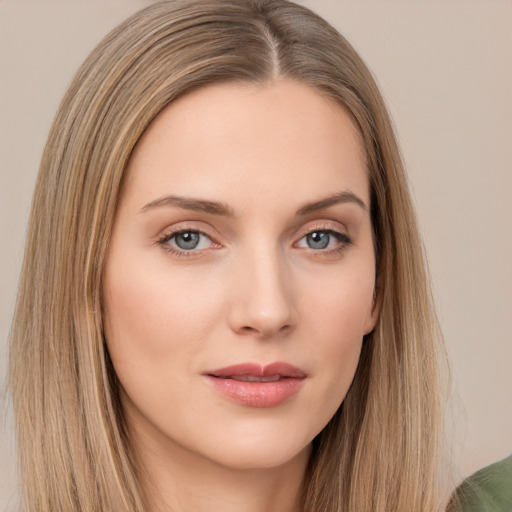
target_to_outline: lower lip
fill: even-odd
[[[302,378],[291,377],[272,382],[254,382],[240,381],[232,379],[207,376],[208,381],[219,393],[240,404],[251,407],[274,407],[279,405],[297,393],[305,380]]]

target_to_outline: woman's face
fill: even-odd
[[[104,279],[106,343],[122,388],[122,400],[130,432],[160,455],[201,457],[230,468],[274,468],[303,454],[341,404],[354,377],[364,335],[374,328],[377,313],[374,304],[375,264],[369,208],[369,186],[359,136],[348,114],[311,88],[292,81],[279,81],[265,86],[224,84],[199,89],[170,104],[151,124],[138,143],[131,158],[120,199]]]

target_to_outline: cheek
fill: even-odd
[[[333,342],[335,347],[339,345],[334,340],[342,341],[361,338],[368,330],[373,318],[374,276],[371,265],[361,265],[361,269],[348,267],[334,271],[320,280],[313,286],[304,284],[303,288],[310,292],[300,294],[304,297],[301,309],[307,316],[306,324],[310,325],[319,333],[323,333],[322,337]]]
[[[198,351],[210,331],[213,320],[217,315],[218,301],[212,293],[208,293],[194,285],[194,281],[179,273],[169,274],[135,266],[125,260],[114,268],[107,268],[104,285],[106,341],[117,374],[125,388],[130,387],[130,382],[149,374],[154,378],[146,381],[143,386],[149,386],[154,379],[154,387],[158,385],[156,379],[158,375],[163,375],[166,380],[177,374],[173,369],[179,366],[181,370],[192,367],[196,364]]]
[[[360,272],[333,278],[330,285],[316,291],[303,306],[303,311],[307,311],[307,338],[315,342],[308,345],[308,356],[317,372],[316,376],[323,390],[325,416],[327,422],[342,402],[353,380],[358,364],[363,338],[366,333],[369,321],[372,315],[373,295],[373,274]]]

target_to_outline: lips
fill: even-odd
[[[286,401],[298,392],[307,376],[305,372],[295,366],[281,362],[276,362],[265,366],[253,363],[244,363],[210,371],[204,374],[208,382],[218,392],[230,400],[249,407],[274,407]]]

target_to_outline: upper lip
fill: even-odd
[[[307,376],[304,371],[290,364],[282,362],[274,362],[266,365],[248,362],[233,365],[205,372],[205,375],[220,378],[227,378],[235,376],[271,377],[276,376],[291,378],[299,378],[303,379]]]

